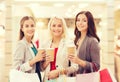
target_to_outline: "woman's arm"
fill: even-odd
[[[44,70],[45,70],[51,61],[52,60],[52,56],[51,55],[47,55],[47,53],[44,61],[43,61],[41,65],[43,71]]]
[[[25,62],[25,58],[23,57],[25,57],[26,49],[25,44],[24,44],[21,42],[19,42],[16,47],[16,49],[13,56],[13,68],[23,71],[23,72],[31,70],[32,68],[29,63],[29,61]]]
[[[100,47],[98,41],[95,39],[94,39],[91,44],[90,49],[90,54],[92,62],[89,63],[95,63],[94,64],[99,71],[100,67]],[[91,64],[92,66],[93,68],[93,65]],[[95,71],[94,68],[93,71]]]

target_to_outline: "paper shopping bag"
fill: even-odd
[[[105,68],[106,69],[103,69],[99,71],[100,73],[100,82],[117,82],[113,75],[109,69]]]
[[[76,77],[66,77],[66,82],[76,82]]]
[[[39,78],[37,74],[38,73],[26,73],[19,71],[15,69],[11,69],[9,74],[9,78],[10,82],[40,82]]]
[[[100,79],[99,72],[93,72],[91,73],[79,74],[76,75],[76,82],[100,82]]]
[[[44,82],[66,82],[66,76],[64,75],[60,75],[59,77],[55,79],[51,79]]]

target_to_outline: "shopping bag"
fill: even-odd
[[[79,74],[76,75],[76,82],[100,82],[100,79],[99,72],[93,72],[91,73]]]
[[[76,82],[76,77],[66,77],[66,82]]]
[[[58,78],[54,79],[47,80],[46,82],[68,82],[66,80],[66,76],[64,75],[60,75]]]
[[[100,82],[117,82],[114,76],[111,71],[107,68],[106,68],[104,69],[103,69],[99,71],[100,75]]]
[[[40,82],[39,78],[37,74],[38,73],[25,73],[21,71],[19,71],[15,69],[11,69],[9,75],[9,81],[12,82]]]

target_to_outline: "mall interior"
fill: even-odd
[[[95,23],[97,28],[97,33],[100,38],[100,60],[101,68],[99,69],[108,68],[109,68],[112,73],[115,77],[117,81],[118,82],[120,82],[120,34],[120,0],[0,0],[0,47],[0,82],[8,82],[9,76],[9,72],[11,68],[12,64],[13,53],[16,46],[16,44],[18,40],[19,25],[20,19],[24,16],[33,16],[36,20],[36,30],[37,28],[35,35],[34,40],[40,40],[41,44],[46,40],[47,36],[46,32],[47,30],[47,25],[50,18],[51,17],[57,15],[55,16],[60,16],[64,18],[67,24],[69,35],[72,38],[70,39],[74,39],[74,20],[77,13],[83,10],[85,10],[90,11],[93,15],[95,19]]]

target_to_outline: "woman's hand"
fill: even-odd
[[[50,63],[53,58],[52,59],[52,55],[47,55],[46,53],[46,62]]]
[[[49,79],[54,79],[58,77],[59,75],[59,70],[53,70],[47,73],[49,74],[47,75]]]
[[[78,63],[80,59],[76,56],[73,54],[69,54],[68,57],[69,60],[74,63],[78,64]]]
[[[86,61],[82,60],[83,59],[77,58],[79,57],[72,54],[69,54],[68,57],[68,59],[72,62],[77,64],[83,67],[87,66],[86,65]]]
[[[46,55],[44,50],[42,53],[40,53],[38,52],[36,56],[31,60],[29,62],[30,66],[32,66],[37,62],[44,60]]]
[[[48,55],[46,54],[45,58],[45,62],[43,64],[43,68],[46,69],[46,68],[49,64],[53,58],[52,59],[52,55]]]
[[[34,59],[36,60],[36,62],[44,60],[46,56],[45,51],[44,51],[41,53],[38,52]]]

